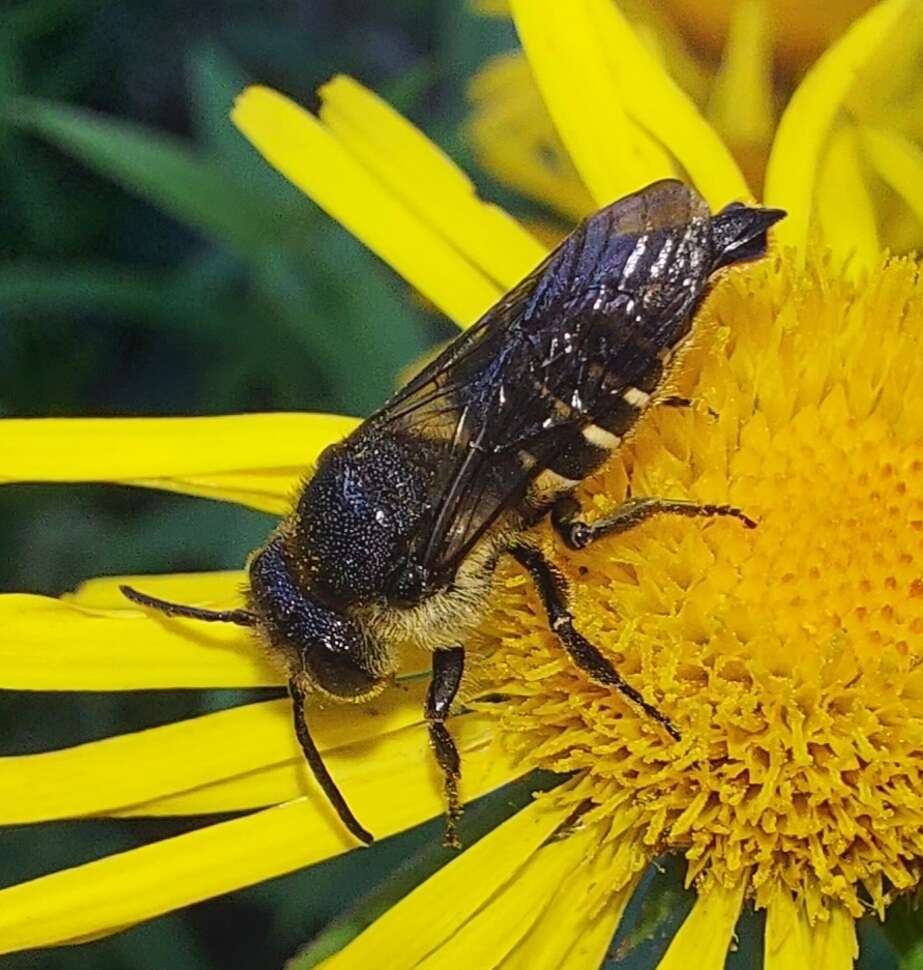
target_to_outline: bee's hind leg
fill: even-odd
[[[653,498],[632,498],[620,504],[613,514],[591,523],[585,522],[581,517],[581,508],[576,499],[569,495],[561,498],[552,506],[551,515],[552,525],[569,548],[578,550],[603,537],[626,532],[650,518],[660,515],[669,514],[691,517],[735,517],[748,528],[755,528],[757,523],[737,507],[721,504],[700,504],[688,501]]]
[[[547,560],[540,550],[530,545],[522,544],[509,549],[510,553],[529,573],[541,597],[552,629],[573,661],[592,681],[615,688],[646,714],[662,726],[674,740],[681,741],[681,735],[671,720],[654,706],[646,702],[639,692],[626,682],[606,657],[574,628],[572,615],[569,606],[569,591],[567,580],[555,566]]]
[[[464,649],[460,646],[434,650],[432,665],[432,677],[426,697],[424,711],[429,730],[430,741],[438,764],[444,774],[444,787],[447,803],[447,810],[444,843],[447,847],[460,848],[457,832],[457,824],[462,812],[458,789],[461,772],[460,757],[456,746],[445,724],[462,679],[464,667]]]

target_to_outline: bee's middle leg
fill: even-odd
[[[633,498],[622,503],[613,514],[589,524],[581,518],[582,510],[577,500],[569,495],[557,500],[551,510],[552,525],[567,546],[572,549],[582,549],[600,538],[625,532],[655,516],[669,514],[691,517],[735,517],[748,528],[755,528],[757,523],[739,508],[723,504],[700,504],[688,501],[653,498]]]
[[[445,724],[462,679],[464,667],[464,649],[460,646],[434,650],[432,664],[432,676],[426,698],[424,711],[429,731],[430,740],[437,762],[443,773],[447,807],[444,843],[447,847],[460,848],[457,832],[457,823],[462,813],[458,790],[461,768],[458,750]]]
[[[681,735],[670,719],[654,706],[646,702],[638,690],[627,683],[604,655],[574,628],[572,614],[569,607],[569,590],[567,581],[561,572],[534,546],[522,544],[509,549],[510,553],[530,574],[542,600],[552,629],[575,664],[597,683],[615,688],[646,714],[661,725],[674,740],[681,740]]]

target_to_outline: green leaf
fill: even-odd
[[[251,256],[280,243],[280,227],[276,212],[267,209],[254,194],[231,178],[217,161],[203,156],[176,139],[135,124],[115,120],[87,110],[30,99],[14,99],[4,112],[7,120],[42,137],[103,175],[115,181],[195,228]]]
[[[457,851],[442,846],[442,819],[430,824],[434,835],[425,846],[363,899],[333,922],[286,964],[285,970],[311,970],[331,955],[341,949],[391,907],[443,866],[458,856]],[[484,797],[466,808],[459,827],[459,834],[463,845],[468,848],[529,803],[535,792],[552,789],[564,780],[564,776],[535,770],[527,776]]]
[[[270,166],[230,122],[229,115],[235,99],[251,80],[241,66],[222,48],[209,44],[194,47],[187,57],[188,86],[191,98],[190,113],[197,139],[214,158],[241,183],[278,211],[289,210],[300,219],[313,212],[300,191]]]
[[[31,40],[39,36],[50,33],[89,8],[90,4],[87,0],[28,0],[28,2],[21,2],[4,11],[4,29],[8,36],[17,40]]]
[[[105,264],[48,264],[22,260],[0,265],[0,308],[9,313],[30,313],[34,311],[59,311],[77,308],[83,311],[95,310],[159,320],[169,310],[165,304],[173,297],[169,292],[167,278],[161,274]]]
[[[884,933],[898,957],[899,970],[923,970],[923,894],[917,893],[911,896],[901,897],[888,908],[882,927]]]
[[[248,83],[245,73],[230,57],[225,51],[212,44],[193,47],[187,54],[188,87],[192,99],[191,118],[199,142],[219,157],[239,151],[245,143],[228,120],[234,99]]]
[[[695,898],[694,894],[683,886],[684,862],[676,857],[668,856],[653,862],[632,898],[616,935],[610,955],[602,966],[608,970],[640,970],[657,964],[679,926],[691,909]]]

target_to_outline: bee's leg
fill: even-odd
[[[697,409],[696,403],[693,399],[681,396],[671,395],[670,396],[654,400],[653,405],[681,409]],[[700,409],[706,412],[712,420],[716,420],[719,413],[709,406],[702,405]]]
[[[530,574],[542,599],[552,629],[575,664],[595,682],[615,688],[657,722],[676,740],[682,739],[680,733],[667,716],[645,701],[637,690],[628,684],[596,647],[584,638],[573,626],[573,618],[568,605],[569,591],[566,579],[554,565],[537,549],[528,545],[519,545],[510,549],[510,553]]]
[[[694,401],[690,398],[675,395],[671,395],[667,397],[656,399],[654,403],[661,406],[685,409],[694,407]]]
[[[552,506],[551,517],[553,526],[567,546],[572,549],[582,549],[602,537],[622,533],[657,515],[670,514],[692,517],[716,517],[725,516],[737,518],[748,528],[755,528],[757,523],[738,508],[729,505],[699,504],[690,501],[650,498],[633,498],[621,504],[612,515],[588,524],[580,518],[581,510],[579,503],[571,496],[564,496]]]
[[[444,786],[447,802],[447,812],[444,843],[447,847],[460,848],[456,827],[462,812],[458,791],[461,769],[459,753],[445,723],[461,682],[464,668],[464,649],[460,646],[450,648],[435,650],[433,654],[432,677],[426,697],[424,712],[428,725],[431,744],[438,764],[444,775]]]

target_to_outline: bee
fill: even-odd
[[[129,600],[169,615],[250,627],[285,671],[293,704],[294,728],[308,765],[347,829],[362,843],[373,842],[332,779],[310,735],[304,703],[311,693],[356,703],[374,697],[395,675],[401,645],[412,641],[432,652],[432,673],[423,711],[435,757],[444,777],[447,845],[457,845],[461,764],[446,721],[462,681],[466,643],[488,609],[495,566],[504,555],[515,559],[534,582],[552,631],[571,660],[590,680],[618,691],[676,740],[681,736],[671,720],[646,700],[575,627],[566,579],[529,535],[545,516],[567,546],[576,550],[658,515],[732,516],[751,528],[755,523],[738,508],[651,497],[631,497],[604,519],[585,521],[573,490],[611,457],[651,403],[690,404],[661,396],[669,370],[718,271],[765,255],[768,229],[786,213],[733,202],[713,216],[701,196],[681,182],[668,178],[614,202],[587,218],[532,272],[346,439],[325,449],[290,513],[249,560],[246,608],[216,611],[165,601],[122,586]]]

